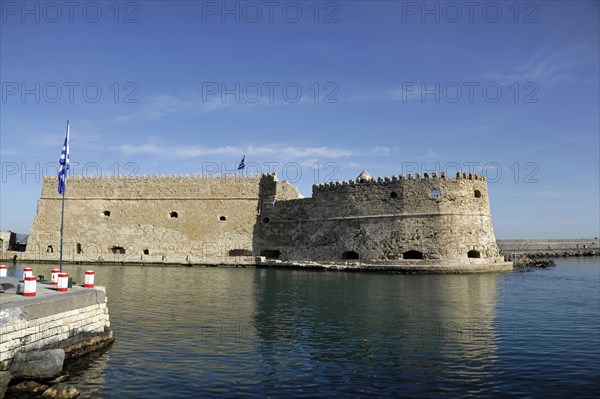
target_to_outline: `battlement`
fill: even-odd
[[[258,174],[250,174],[244,175],[236,174],[200,175],[202,174],[182,175],[166,174],[168,175],[125,175],[87,176],[77,175],[68,177],[67,183],[66,198],[73,199],[107,198],[116,199],[174,198],[204,199],[219,198],[250,198],[259,199],[259,184],[262,177]],[[57,176],[44,176],[42,187],[42,198],[60,198],[57,189]]]
[[[255,174],[250,173],[250,174],[182,174],[160,174],[124,175],[92,175],[88,176],[84,175],[76,175],[68,176],[68,181],[75,180],[75,181],[82,180],[106,181],[127,180],[179,180],[183,181],[196,180],[214,180],[218,179],[229,180],[257,180],[261,178],[261,175],[257,173]],[[52,175],[50,176],[43,176],[43,180],[55,181],[57,180],[57,176]],[[267,174],[263,174],[262,176],[267,176]]]
[[[404,182],[425,180],[430,181],[441,180],[445,181],[462,180],[485,181],[485,177],[483,176],[469,173],[457,173],[455,178],[448,178],[443,171],[439,177],[436,172],[430,174],[425,172],[422,176],[418,173],[414,174],[401,175],[389,177],[389,176],[373,178],[340,181],[321,183],[313,185],[313,192],[326,191],[334,190],[343,187],[368,186],[385,186],[393,184],[401,184]]]

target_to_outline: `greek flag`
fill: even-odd
[[[70,126],[70,122],[71,121],[67,120],[67,129],[66,136],[63,147],[61,153],[59,162],[58,185],[58,193],[63,194],[65,190],[66,186],[66,179],[67,171],[69,168],[69,144]]]
[[[238,167],[237,170],[241,170],[245,169],[245,154],[240,162]]]

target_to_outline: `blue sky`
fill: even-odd
[[[71,7],[62,2],[2,1],[0,30],[1,130],[0,146],[2,170],[0,229],[28,233],[35,214],[43,174],[55,174],[67,118],[72,119],[71,160],[74,174],[158,174],[233,173],[243,154],[250,172],[275,170],[280,178],[294,182],[307,197],[314,182],[354,179],[364,168],[376,176],[435,171],[474,171],[488,178],[495,232],[498,238],[564,238],[599,236],[600,70],[599,1],[481,1],[469,6],[464,2],[378,1],[215,2],[187,1],[79,2]]]

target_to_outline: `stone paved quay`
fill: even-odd
[[[37,312],[43,312],[46,307],[50,309],[55,306],[68,307],[66,304],[76,300],[83,304],[95,302],[98,303],[105,301],[104,287],[97,286],[93,289],[75,285],[66,292],[57,292],[57,285],[52,285],[45,283],[36,282],[36,296],[32,297],[27,297],[21,294],[17,294],[17,285],[22,283],[19,279],[12,277],[0,277],[0,284],[5,288],[4,293],[0,293],[0,312],[6,312],[13,307],[35,308]],[[0,315],[0,323],[3,323],[4,318]]]
[[[25,296],[16,292],[20,281],[13,277],[1,277],[0,282],[4,292],[0,293],[0,374],[4,386],[0,386],[0,398],[10,378],[19,378],[14,375],[16,358],[25,354],[36,353],[50,349],[64,350],[65,357],[77,357],[109,345],[113,340],[104,287],[85,288],[75,285],[66,292],[58,292],[54,285],[36,282],[36,296]]]

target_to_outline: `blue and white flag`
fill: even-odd
[[[245,154],[240,162],[238,167],[237,170],[241,170],[245,169]]]
[[[69,146],[70,126],[70,122],[71,121],[67,120],[67,129],[66,136],[63,147],[61,153],[59,162],[58,185],[58,193],[62,195],[65,190],[66,186],[66,179],[67,171],[69,168]]]

